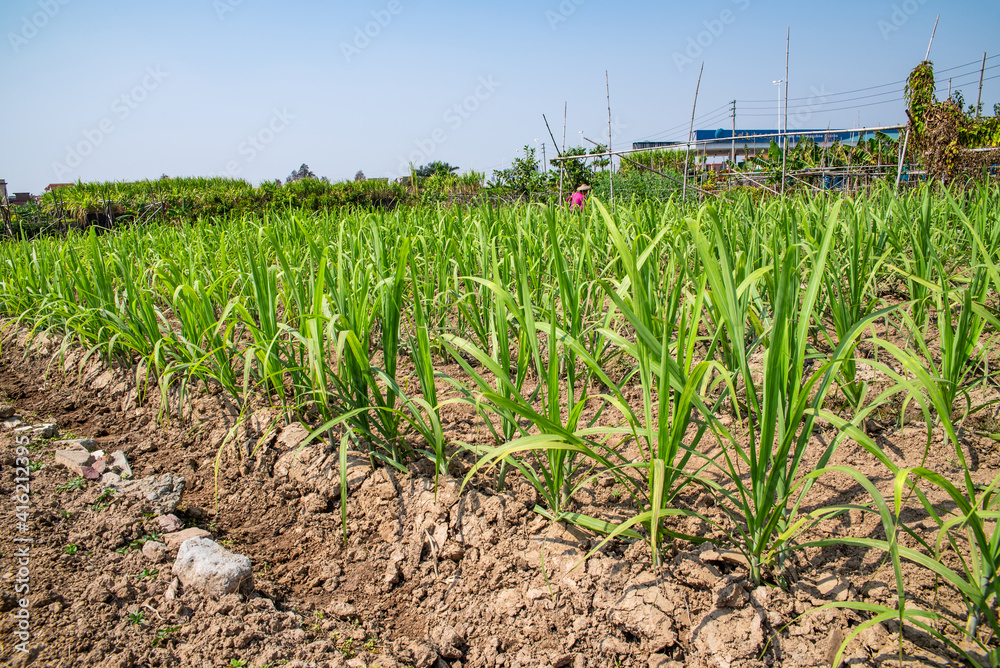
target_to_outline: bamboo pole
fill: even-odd
[[[898,161],[897,172],[897,176],[895,186],[895,190],[898,190],[901,179],[902,170],[908,142],[909,134],[909,128],[907,128],[901,148]]]
[[[940,18],[940,14],[938,14],[936,18],[934,26],[925,57],[924,62],[929,61],[929,56],[934,39]]]
[[[682,192],[682,201],[686,199],[687,178],[689,159],[690,147],[692,143],[693,127],[700,83],[704,67],[704,60],[699,72],[694,99],[689,129],[688,142],[685,153],[685,157]]]
[[[980,119],[981,113],[981,99],[983,84],[983,80],[985,69],[985,65],[987,57],[987,52],[984,52],[983,60],[980,75],[979,85],[977,98],[976,109],[976,117]]]
[[[612,143],[612,120],[610,102],[609,82],[608,71],[605,71],[606,79],[606,88],[608,119],[608,140],[607,149],[610,154],[609,159],[610,203],[613,212],[614,209],[614,157]]]
[[[564,123],[562,140],[561,155],[564,155],[566,150],[566,134],[567,124],[568,102],[564,100]],[[563,203],[563,190],[564,168],[564,164],[560,161],[560,203]]]
[[[784,194],[785,190],[785,178],[787,159],[787,155],[789,147],[788,130],[788,92],[789,82],[788,78],[789,66],[790,32],[790,26],[788,26],[786,36],[786,61],[785,92],[784,127],[785,135],[783,144],[784,148],[782,158],[782,180],[781,193]]]

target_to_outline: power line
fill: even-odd
[[[901,100],[884,100],[865,104],[847,106],[828,109],[822,108],[810,108],[806,107],[809,111],[820,114],[825,113],[830,113],[838,111],[851,110],[892,103],[901,102]],[[740,114],[741,116],[756,117],[765,117],[774,116],[774,111],[769,113],[753,114]],[[984,82],[1000,78],[1000,74],[983,79]],[[939,92],[945,90],[943,86],[934,91]],[[979,81],[976,78],[976,83]],[[967,83],[974,83],[972,82],[964,82]]]
[[[833,100],[832,103],[838,104],[846,102],[872,98],[887,95],[901,93],[905,91],[905,87],[879,93],[875,93],[851,98]],[[959,77],[970,76],[974,77],[968,81],[963,81],[952,85],[956,86],[965,85],[971,83],[977,83],[980,70],[978,67],[975,71],[965,73],[955,76]],[[833,94],[821,96],[815,96],[808,98],[793,98],[798,100],[805,99],[815,102],[817,97],[824,98],[832,97]],[[983,71],[989,71],[993,69],[1000,68],[1000,63],[983,69]],[[770,108],[767,106],[757,107],[752,106],[743,108],[756,109],[763,109]],[[744,105],[752,103],[754,101],[742,100],[737,101]],[[790,106],[790,110],[798,107],[794,106]],[[815,105],[809,104],[810,107]],[[939,88],[943,88],[942,84]],[[957,77],[950,77],[953,79]]]
[[[877,89],[906,83],[908,79],[902,79],[893,82],[840,92],[827,94],[826,97],[845,95]],[[982,61],[981,58],[968,63],[938,70],[936,70],[935,74],[951,71],[974,65],[980,65]],[[771,101],[767,99],[753,100],[737,100],[742,103],[757,103],[761,102],[766,103]],[[815,96],[806,97],[789,98],[789,101],[798,101],[815,99]],[[980,71],[978,66],[970,72],[952,76],[964,76]],[[990,60],[1000,57],[1000,53],[985,59]],[[985,69],[992,69],[1000,65],[995,65]]]
[[[851,110],[899,102],[898,100],[886,100],[877,102],[858,105],[852,105],[844,107],[840,107],[829,109],[822,109],[818,108],[810,109],[811,113],[831,113],[836,111]],[[756,117],[763,117],[774,116],[773,110],[771,113],[751,114],[741,114],[741,116]],[[795,112],[790,110],[790,114]]]
[[[881,100],[859,104],[836,107],[827,109],[816,105],[817,98],[828,98],[823,104],[839,104],[891,95],[899,95],[905,92],[905,85],[909,79],[902,80],[840,92],[804,97],[788,98],[788,102],[809,101],[804,105],[789,105],[788,110],[792,114],[803,110],[819,114],[858,109],[900,102],[902,98]],[[941,69],[935,71],[935,79],[942,73],[950,72],[975,65],[980,65],[970,71],[951,76],[952,88],[957,90],[961,86],[978,83],[980,69],[987,71],[1000,67],[1000,63],[985,68],[981,68],[982,58],[968,63]],[[738,117],[770,117],[774,115],[773,108],[774,100],[748,100],[736,100],[740,112]],[[695,118],[696,124],[707,125],[729,117],[731,112],[731,102]],[[688,126],[686,122],[636,141],[654,141],[661,137],[679,132]],[[843,99],[829,99],[852,94],[876,90],[893,86],[898,87],[891,90]],[[936,95],[947,88],[943,83],[935,89]],[[955,83],[954,79],[968,76],[975,78]],[[1000,78],[1000,74],[982,79],[984,82]],[[987,62],[1000,57],[1000,53],[986,58]],[[751,112],[767,110],[767,113],[745,113],[743,109]]]
[[[714,119],[721,111],[728,111],[729,107],[729,103],[699,116],[695,119],[696,123],[705,123],[710,118]],[[685,122],[677,126],[648,136],[645,140],[654,140],[665,135],[672,134],[687,127],[689,122]]]
[[[880,93],[876,93],[852,98],[841,99],[825,102],[821,102],[821,104],[831,103],[835,104],[883,96],[893,94],[898,94],[903,92],[904,88],[899,88],[893,90]],[[807,105],[798,105],[790,106],[790,109],[795,109],[804,106],[813,107],[818,100],[817,97],[806,98],[814,103]],[[752,110],[769,108],[766,106],[757,107],[752,106],[748,107],[743,107]],[[775,102],[772,99],[770,107],[773,108]],[[744,103],[747,101],[738,100],[739,103]],[[828,96],[823,96],[818,99],[822,99]]]
[[[800,110],[817,111],[824,104],[836,104],[880,97],[886,95],[904,93],[905,87],[891,91],[856,97],[815,104],[815,98],[813,98],[814,104],[790,106],[788,111],[795,112]],[[962,86],[978,83],[979,77],[978,73],[969,73],[970,79],[951,83],[951,87],[956,90]],[[876,102],[840,107],[836,110],[856,108],[862,108],[896,101],[898,100],[882,100]],[[749,107],[750,111],[773,109],[773,105],[762,107]],[[935,93],[940,93],[947,88],[942,84],[935,89]],[[986,71],[1000,67],[999,64],[984,69]],[[997,77],[983,78],[983,82]]]

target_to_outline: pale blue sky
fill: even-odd
[[[994,0],[849,1],[838,3],[714,0],[698,3],[561,0],[485,4],[413,0],[367,0],[363,2],[200,0],[154,3],[117,0],[4,0],[0,9],[0,64],[6,86],[0,107],[0,173],[11,191],[38,191],[51,182],[229,174],[255,181],[285,177],[302,163],[333,180],[349,179],[361,168],[368,177],[396,176],[406,163],[439,160],[489,173],[510,163],[524,144],[546,143],[549,158],[555,155],[541,118],[544,112],[561,144],[563,103],[568,102],[567,144],[608,136],[604,73],[608,69],[616,148],[645,138],[684,139],[699,66],[705,60],[696,128],[732,127],[728,103],[736,98],[738,128],[775,128],[778,90],[771,81],[784,77],[786,27],[791,27],[790,128],[872,126],[904,122],[900,83],[924,55],[936,14],[942,14],[932,54],[944,90],[951,75],[969,103],[975,101],[982,52],[989,51],[982,103],[989,114],[1000,95],[1000,27],[1000,4]]]

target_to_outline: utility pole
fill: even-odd
[[[985,65],[987,57],[987,53],[985,51],[984,54],[981,70],[979,84],[976,107],[976,117],[979,118],[981,109],[981,97],[983,85],[983,78],[985,69]]]
[[[736,169],[736,154],[735,150],[736,136],[736,100],[732,100],[732,129],[733,133],[732,137],[731,154],[731,159],[732,169]]]
[[[541,145],[543,156],[543,173],[548,171],[545,145],[544,140]]]

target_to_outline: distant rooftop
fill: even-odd
[[[53,191],[58,188],[64,186],[72,186],[76,183],[52,183],[45,187],[45,192],[49,192]]]
[[[713,130],[695,130],[694,142],[708,142],[697,147],[698,152],[707,151],[710,155],[715,149],[729,151],[734,140],[738,148],[747,147],[754,150],[767,149],[772,139],[777,140],[781,132],[774,129],[742,129],[734,130],[721,128]],[[782,141],[786,136],[792,144],[807,138],[813,138],[821,145],[828,145],[836,141],[850,145],[875,137],[876,131],[870,130],[820,129],[804,129],[796,128],[792,132],[782,136]],[[633,143],[632,148],[636,150],[648,150],[662,148],[683,148],[688,143],[683,141],[641,141]],[[893,138],[898,138],[899,129],[887,129],[880,132]]]

